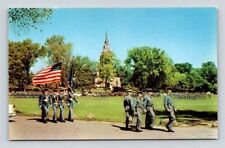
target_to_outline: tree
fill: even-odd
[[[98,65],[98,70],[101,78],[104,80],[105,84],[105,91],[106,91],[108,87],[108,83],[113,76],[115,76],[115,66],[114,68],[115,62],[115,56],[113,52],[109,50],[105,51],[103,51],[100,57],[100,61]]]
[[[189,63],[178,63],[174,65],[176,68],[178,72],[183,73],[190,73],[192,69],[192,65]]]
[[[201,69],[201,76],[210,83],[213,84],[217,83],[217,70],[216,66],[213,62],[209,61],[210,62],[203,63]]]
[[[175,87],[176,90],[179,91],[187,91],[189,89],[190,85],[188,81],[187,82],[187,77],[193,69],[192,65],[189,63],[178,63],[174,65],[174,66],[176,70],[177,76],[174,77],[179,77],[174,79],[178,79],[179,78],[178,82]]]
[[[172,72],[168,74],[168,78],[166,82],[167,86],[168,86],[172,89],[174,90],[178,90],[180,91],[186,88],[185,87],[184,85],[187,83],[185,83],[186,81],[186,74],[175,71],[172,71]]]
[[[207,80],[207,91],[216,92],[217,90],[217,70],[216,66],[212,61],[208,61],[208,62],[202,64],[202,66],[200,70],[200,73],[202,77],[206,82]]]
[[[115,75],[120,78],[122,88],[123,87],[129,86],[130,81],[132,77],[132,69],[129,68],[131,67],[127,66],[129,65],[123,64],[123,66],[119,60],[116,60],[114,67],[115,67]]]
[[[25,89],[27,85],[31,83],[30,70],[31,66],[35,63],[37,59],[46,55],[46,50],[37,43],[33,43],[32,40],[28,39],[21,42],[17,42],[9,41],[9,83],[10,87],[18,87],[22,89]]]
[[[8,20],[11,25],[15,26],[14,29],[14,31],[19,35],[22,30],[26,30],[26,31],[32,28],[33,29],[37,29],[39,25],[46,21],[50,18],[53,13],[53,9],[45,8],[10,8],[8,12]]]
[[[189,86],[189,91],[207,91],[206,84],[207,86],[207,81],[205,81],[202,77],[200,73],[200,69],[196,68],[197,69],[192,69],[192,70],[188,76],[187,74],[187,79]]]
[[[169,73],[171,73],[173,68],[172,61],[166,54],[164,51],[158,48],[144,47],[139,47],[137,48],[133,48],[128,51],[128,56],[126,60],[126,64],[130,66],[131,69],[133,69],[133,73],[132,80],[134,86],[140,88],[138,89],[143,89],[148,88],[157,89],[169,87],[167,84],[169,76]]]
[[[52,36],[46,40],[45,47],[47,52],[48,62],[51,65],[55,63],[61,62],[62,64],[62,82],[65,84],[67,81],[68,72],[70,60],[72,59],[72,44],[70,43],[65,43],[64,38],[64,37],[59,35],[56,35]]]
[[[95,76],[96,70],[96,62],[90,61],[91,60],[87,57],[75,56],[77,57],[73,57],[72,61],[74,66],[73,65],[74,71],[74,80],[76,88],[81,89],[91,89],[93,87],[94,83]]]

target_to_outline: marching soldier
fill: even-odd
[[[57,90],[54,90],[54,91],[50,98],[50,106],[52,107],[53,111],[53,117],[52,121],[56,123],[57,123],[57,107],[59,94],[58,94]]]
[[[131,114],[130,114],[132,118],[132,129],[130,130],[135,131],[136,129],[136,123],[137,119],[136,112],[136,107],[137,97],[137,93],[132,93],[131,96],[132,100],[131,98]]]
[[[42,90],[42,95],[39,96],[39,106],[41,109],[42,113],[41,118],[43,123],[47,123],[48,108],[49,102],[48,90],[46,89],[44,90]]]
[[[64,93],[63,90],[60,90],[58,97],[58,104],[60,111],[59,121],[61,122],[65,122],[63,115],[64,113],[64,103],[63,105],[64,99],[63,101],[64,97]]]
[[[126,115],[125,126],[126,130],[128,130],[129,126],[129,118],[132,114],[132,103],[131,90],[128,90],[127,95],[128,96],[125,96],[123,104]]]
[[[146,93],[143,100],[144,104],[144,107],[146,111],[145,126],[146,129],[153,129],[153,128],[155,117],[154,107],[152,98],[151,97],[152,93],[151,92],[147,92],[149,93]]]
[[[68,87],[67,92],[67,100],[66,101],[69,109],[68,120],[72,122],[74,121],[73,116],[74,101],[79,104],[78,100],[77,100],[72,91],[72,88],[70,87]]]
[[[136,125],[136,131],[138,132],[142,132],[141,127],[141,115],[143,111],[143,104],[142,97],[141,93],[138,93],[138,94],[135,107],[135,114],[137,118]]]
[[[168,123],[167,123],[166,127],[168,130],[168,132],[174,132],[173,128],[173,124],[176,119],[175,114],[175,108],[172,101],[171,95],[171,91],[169,90],[168,89],[166,96],[164,98],[164,107],[168,115],[169,119]]]

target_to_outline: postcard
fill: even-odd
[[[50,8],[8,8],[9,92],[9,140],[100,140],[111,139],[115,140],[134,139],[218,139],[218,120],[217,115],[218,107],[217,56],[217,9],[212,7],[190,8],[181,7],[169,8],[150,8],[60,8],[56,9]]]

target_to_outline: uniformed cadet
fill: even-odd
[[[125,118],[125,127],[127,131],[129,128],[129,119],[131,115],[132,117],[132,103],[131,90],[128,90],[127,94],[128,95],[124,97],[124,101],[123,104],[126,115]]]
[[[175,114],[175,108],[172,101],[171,95],[171,91],[169,90],[168,89],[166,96],[164,98],[164,107],[168,115],[169,119],[168,123],[167,123],[166,127],[168,130],[168,132],[174,132],[173,128],[173,124],[176,119]]]
[[[42,113],[41,118],[43,123],[47,123],[48,110],[49,100],[48,90],[46,89],[44,90],[42,90],[42,95],[39,96],[39,106],[41,109]]]
[[[137,93],[133,93],[135,92],[131,93],[131,99],[132,97],[131,102],[131,113],[132,125],[132,129],[130,130],[134,130],[132,131],[136,130],[136,123],[137,119],[136,112],[136,107],[137,97]]]
[[[63,115],[64,113],[64,103],[63,105],[64,101],[64,94],[63,90],[59,90],[61,91],[57,93],[59,93],[58,98],[58,106],[60,110],[60,114],[59,119],[60,122],[65,122]]]
[[[137,98],[135,108],[135,114],[137,118],[136,125],[136,131],[138,132],[142,132],[141,127],[141,115],[143,111],[143,102],[141,93],[139,91]]]
[[[68,87],[67,92],[67,100],[66,101],[69,109],[68,120],[73,122],[74,121],[73,118],[73,113],[74,105],[74,101],[79,104],[79,103],[75,96],[74,95],[71,87]]]
[[[57,123],[57,114],[58,100],[59,95],[57,91],[58,90],[54,90],[52,94],[50,96],[50,104],[53,110],[53,117],[52,121],[56,123]]]
[[[146,111],[145,126],[146,129],[153,129],[153,128],[155,117],[154,107],[152,98],[151,97],[152,93],[150,92],[147,93],[146,91],[144,98],[143,99],[144,104],[144,108]]]

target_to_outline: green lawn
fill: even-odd
[[[81,104],[76,104],[75,109],[74,111],[76,115],[75,116],[77,119],[88,120],[109,121],[114,122],[124,122],[123,98],[124,97],[107,97],[103,98],[97,97],[79,97],[78,99],[80,103]],[[188,112],[184,114],[188,114],[190,111],[199,114],[199,112],[215,113],[216,115],[217,111],[217,96],[212,96],[214,97],[203,99],[192,100],[182,99],[173,99],[173,101],[175,105],[177,110],[181,111],[188,111]],[[39,116],[41,112],[38,106],[38,99],[16,98],[10,98],[9,101],[10,104],[15,104],[17,109],[22,113],[18,113],[20,114],[25,115],[37,115]],[[156,114],[157,118],[157,123],[160,119],[165,117],[163,103],[163,98],[161,97],[155,97],[157,98],[153,98],[154,102],[155,110],[156,110],[158,114]],[[50,109],[49,115],[50,117],[52,113],[52,109]],[[66,111],[65,115],[67,115],[67,106],[65,106]],[[196,118],[193,116],[189,118]],[[197,118],[201,118],[201,116]]]

